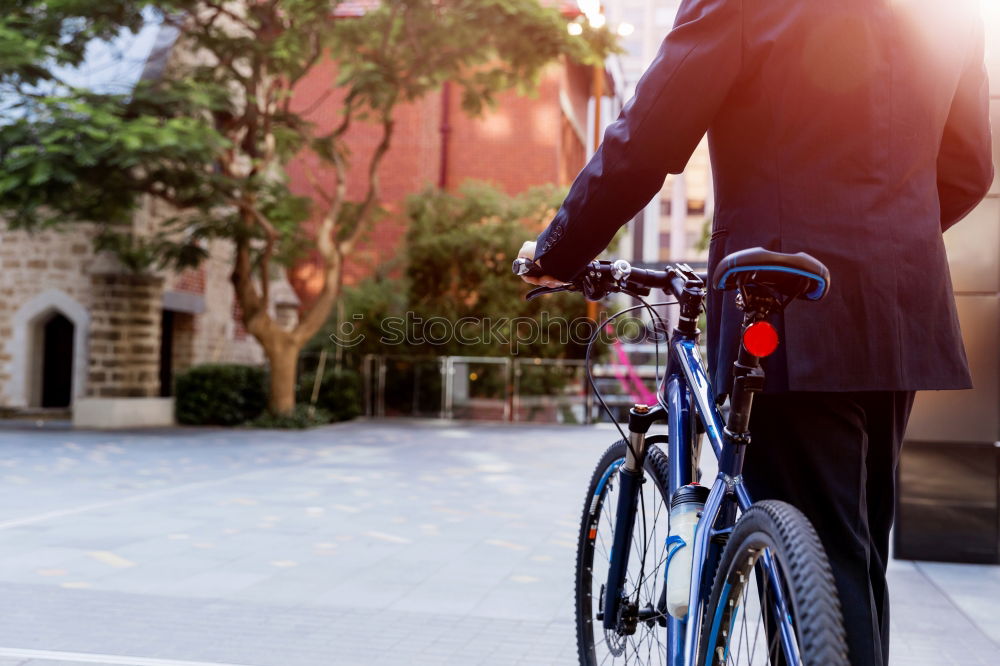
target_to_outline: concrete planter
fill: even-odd
[[[148,397],[124,398],[114,398],[78,398],[73,404],[73,425],[78,428],[101,429],[117,429],[174,426],[174,398]]]

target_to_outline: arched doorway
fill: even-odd
[[[63,408],[71,406],[76,398],[85,395],[88,366],[88,339],[90,315],[84,306],[61,290],[50,289],[37,295],[17,309],[12,319],[12,330],[9,394],[11,407],[54,407]]]
[[[40,333],[41,369],[40,406],[48,408],[64,408],[70,406],[72,395],[73,369],[74,323],[60,312],[55,312],[45,321],[40,323],[38,329]]]

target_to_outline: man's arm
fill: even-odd
[[[941,226],[943,232],[966,216],[985,196],[993,180],[993,171],[989,111],[990,102],[987,76],[984,60],[984,26],[978,14],[974,20],[974,43],[964,71],[959,82],[943,134],[937,162],[937,182],[941,211]]]
[[[608,127],[601,147],[575,181],[567,197],[550,226],[539,236],[536,259],[541,259],[546,273],[560,279],[571,279],[610,242],[617,230],[637,214],[661,188],[667,173],[681,173],[730,90],[742,67],[742,0],[686,0],[681,4],[673,30],[668,34],[654,62],[640,80],[634,97],[625,107],[617,121]]]

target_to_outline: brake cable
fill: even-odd
[[[621,435],[627,446],[632,447],[629,437],[618,422],[610,408],[597,388],[592,369],[591,355],[594,344],[600,336],[603,326],[599,325],[588,343],[585,356],[585,365],[588,382],[595,396],[606,413]],[[642,304],[624,309],[608,318],[602,325],[608,325],[624,314],[645,308],[653,312],[651,308],[677,304],[678,300],[667,301],[650,304],[639,298]],[[655,339],[656,350],[657,377],[659,374],[659,341]],[[657,315],[657,319],[662,323],[662,319]],[[632,450],[633,456],[637,453]]]

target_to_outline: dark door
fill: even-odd
[[[895,558],[954,562],[1000,564],[1000,509],[997,492],[1000,479],[1000,456],[994,442],[928,442],[906,441],[903,447],[898,476],[897,512],[894,530]]]
[[[174,312],[169,310],[162,310],[161,327],[160,361],[159,365],[160,397],[168,397],[172,395],[173,383],[173,348]]]
[[[72,391],[74,324],[63,315],[57,313],[44,324],[43,329],[42,386],[41,407],[63,408],[70,406]]]

